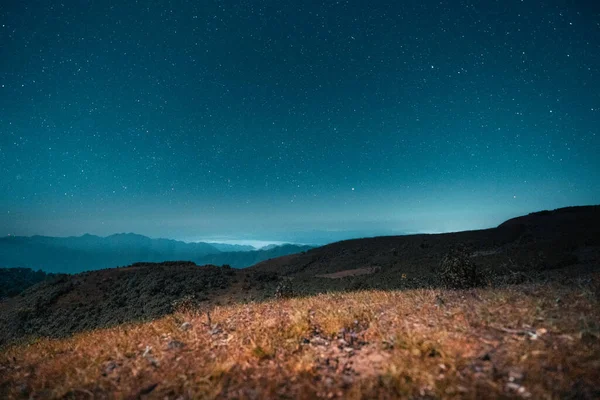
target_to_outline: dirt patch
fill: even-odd
[[[382,268],[378,266],[372,266],[374,267],[365,268],[351,269],[328,274],[319,274],[314,276],[320,278],[338,279],[346,277],[365,275],[373,274]]]

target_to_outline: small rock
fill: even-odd
[[[456,388],[456,390],[460,393],[468,393],[469,391],[470,390],[466,387],[459,385]]]
[[[158,360],[151,356],[146,356],[145,358],[149,361],[151,365],[155,367],[159,367],[159,363]]]
[[[540,328],[536,330],[536,332],[537,336],[541,336],[547,333],[547,329],[543,328]]]
[[[509,377],[509,381],[512,382],[516,382],[523,380],[524,376],[524,374],[520,371],[515,370],[511,370],[508,375]]]
[[[176,340],[171,340],[168,344],[168,349],[180,349],[184,347],[185,345],[184,343]]]
[[[347,353],[351,353],[354,352],[354,349],[350,347],[347,347],[343,348],[343,351]]]
[[[506,388],[512,391],[517,391],[519,390],[521,386],[517,384],[511,382],[506,384]]]
[[[322,345],[326,346],[329,344],[328,341],[318,336],[317,336],[313,338],[312,338],[310,342],[314,345]]]
[[[140,395],[146,395],[152,392],[158,385],[158,383],[155,383],[148,386],[147,386],[140,390]]]
[[[190,329],[192,328],[192,324],[189,322],[184,322],[180,327],[180,329],[185,331]]]
[[[159,366],[159,364],[158,360],[154,358],[151,354],[151,349],[153,349],[149,346],[146,346],[146,348],[142,356],[144,358],[148,360],[152,366],[157,367]]]
[[[105,366],[103,375],[105,376],[108,374],[109,374],[119,366],[113,361],[109,361]]]

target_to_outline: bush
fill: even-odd
[[[189,294],[171,302],[171,307],[174,312],[183,312],[181,313],[192,312],[198,308],[198,302],[194,295]]]
[[[291,279],[286,277],[281,279],[278,284],[275,291],[275,297],[278,298],[288,298],[293,297],[294,293]]]
[[[440,276],[442,286],[449,289],[463,289],[481,286],[484,282],[483,276],[478,270],[476,266],[469,256],[467,249],[463,245],[450,250],[448,254],[442,259],[440,266],[441,275]]]

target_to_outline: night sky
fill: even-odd
[[[453,231],[494,226],[507,218],[542,209],[600,203],[600,6],[591,0],[552,1],[514,0],[483,1],[435,0],[379,1],[135,1],[89,0],[41,1],[1,0],[0,19],[0,235],[70,235],[127,232],[187,240],[255,240],[321,243],[341,238],[382,234]]]

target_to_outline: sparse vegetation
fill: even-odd
[[[15,346],[5,349],[0,359],[0,398],[67,398],[74,397],[125,398],[147,396],[154,398],[382,398],[597,398],[600,393],[600,346],[599,333],[600,308],[596,296],[581,296],[582,291],[596,294],[600,284],[600,274],[576,283],[530,284],[499,289],[379,291],[364,291],[214,307],[208,313],[186,310],[151,322],[125,325],[82,333],[62,340],[41,339],[27,346]]]

